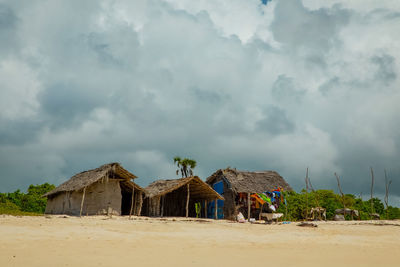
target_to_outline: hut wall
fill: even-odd
[[[141,191],[137,191],[137,193],[135,193],[134,215],[139,215],[140,217],[143,204],[143,192]]]
[[[66,210],[68,210],[71,205],[70,192],[64,192],[59,194],[52,196],[47,199],[47,203],[45,211],[46,214],[64,214]]]
[[[83,214],[93,215],[108,214],[121,215],[121,207],[122,197],[120,185],[119,181],[111,179],[107,179],[102,182],[98,182],[87,188],[84,203],[83,210]]]
[[[119,183],[119,181],[111,179],[105,179],[104,181],[100,181],[93,184],[86,189],[85,197],[83,206],[82,215],[95,215],[108,214],[121,215],[121,203],[122,199],[121,190]],[[74,191],[72,192],[64,192],[53,197],[48,198],[48,200],[45,213],[50,214],[60,214],[79,215],[83,193],[83,191]]]
[[[223,195],[225,199],[224,204],[224,218],[230,220],[235,220],[235,215],[236,217],[237,213],[235,202],[236,194],[231,190],[233,189],[229,189],[225,182],[224,185],[224,193]]]
[[[158,196],[149,199],[149,208],[148,212],[149,216],[155,216],[157,217],[161,215],[160,204],[160,197]]]
[[[176,190],[169,193],[164,196],[164,216],[170,216],[185,217],[186,215],[186,206],[187,192],[187,188],[186,186],[182,186]],[[189,202],[189,211],[191,210],[191,206]]]

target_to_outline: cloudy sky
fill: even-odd
[[[341,176],[344,192],[367,196],[370,184],[370,165],[375,169],[377,195],[384,193],[383,173],[385,168],[392,180],[392,204],[400,206],[400,36],[400,0],[271,0],[265,5],[259,0],[136,0],[70,1],[0,0],[0,193],[44,182],[58,184],[78,172],[116,161],[138,176],[137,182],[143,186],[158,178],[175,178],[175,169],[172,158],[177,155],[194,158],[199,163],[194,172],[204,179],[218,169],[229,166],[245,170],[277,170],[297,191],[303,187],[306,167],[310,167],[310,176],[315,188],[336,189],[335,171]]]

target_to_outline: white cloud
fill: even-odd
[[[220,31],[222,35],[227,37],[231,35],[235,35],[243,42],[247,42],[255,37],[263,37],[264,40],[274,42],[272,35],[268,32],[267,28],[273,20],[274,16],[273,10],[274,2],[270,3],[267,7],[258,0],[251,0],[247,1],[237,0],[233,0],[228,2],[223,0],[208,1],[206,0],[195,1],[175,0],[165,0],[175,8],[183,10],[191,14],[196,15],[205,11],[210,18],[216,29]]]
[[[9,59],[0,62],[0,84],[1,88],[0,107],[0,117],[13,120],[34,116],[35,115],[40,104],[37,100],[37,95],[41,89],[41,85],[34,70],[33,70],[26,64],[20,61]]]
[[[380,1],[370,0],[354,0],[350,1],[342,0],[303,0],[304,5],[308,8],[313,10],[323,8],[330,8],[335,5],[340,5],[344,7],[349,9],[353,9],[359,12],[366,13],[373,11],[377,9],[386,9],[386,8],[394,10],[400,10],[400,3],[395,0],[384,0]]]

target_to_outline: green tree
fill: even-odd
[[[306,193],[306,190],[302,190],[299,194],[293,191],[288,192],[284,192],[288,210],[288,219],[295,221],[300,220],[306,219],[306,215],[304,211],[307,205],[307,198],[309,208],[311,208],[319,206],[325,208],[328,221],[333,218],[335,214],[335,210],[343,208],[343,200],[346,207],[352,208],[356,201],[353,195],[349,194],[344,195],[344,199],[339,195],[334,193],[333,190],[318,190],[311,192]],[[279,206],[278,212],[284,213],[286,208],[284,204]]]
[[[176,171],[176,175],[179,175],[179,171],[181,173],[182,177],[186,177],[193,176],[193,170],[196,166],[196,161],[192,159],[185,158],[181,159],[179,156],[175,156],[177,157],[174,157],[174,164],[176,164],[178,168]]]
[[[400,219],[400,208],[396,207],[393,207],[389,205],[387,209],[387,218],[385,218],[391,220],[396,219]]]
[[[20,207],[22,206],[23,196],[24,198],[24,193],[22,193],[19,189],[12,193],[7,193],[7,200],[10,202],[15,204],[16,206]]]
[[[0,201],[3,205],[3,207],[7,207],[7,210],[11,210],[17,207],[16,211],[20,211],[38,213],[44,213],[46,206],[46,198],[42,197],[45,194],[55,188],[55,186],[49,183],[45,183],[41,185],[30,185],[26,193],[21,192],[19,189],[12,193],[0,193]]]
[[[44,213],[46,206],[47,201],[46,198],[42,197],[44,194],[54,189],[55,187],[54,185],[47,183],[40,185],[30,185],[28,189],[28,193],[24,195],[21,205],[21,209],[24,211],[42,213]]]

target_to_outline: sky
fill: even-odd
[[[193,158],[198,163],[194,173],[205,179],[218,169],[229,167],[245,170],[276,170],[297,190],[304,188],[304,178],[308,166],[313,187],[337,190],[335,172],[340,176],[343,192],[365,197],[369,195],[372,167],[375,174],[375,194],[381,197],[384,193],[384,169],[392,181],[390,200],[392,205],[400,206],[400,65],[400,0],[274,0],[270,1],[250,0],[133,0],[53,1],[25,0],[0,0],[0,192],[26,189],[28,185],[49,182],[58,185],[76,173],[110,162],[119,162],[127,169],[139,177],[136,181],[142,187],[157,179],[176,178],[173,156]]]

